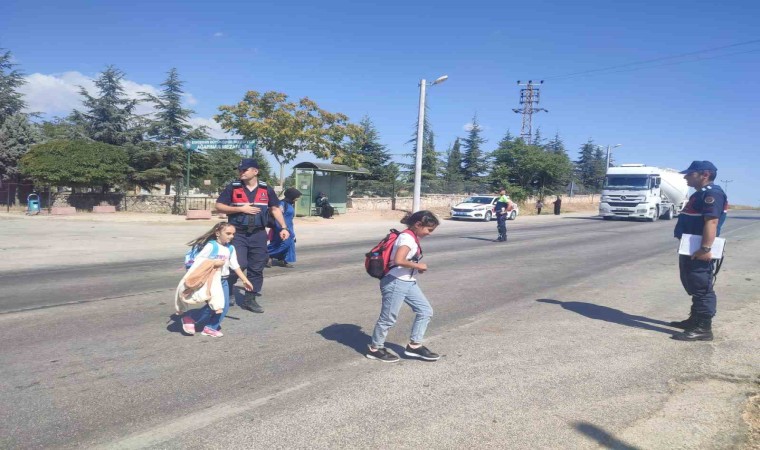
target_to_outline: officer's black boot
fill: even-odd
[[[697,323],[696,324],[696,319],[694,315],[690,315],[687,319],[680,321],[672,321],[668,324],[673,327],[680,328],[686,330],[696,327]]]
[[[248,310],[255,313],[263,313],[264,309],[257,303],[256,298],[256,294],[252,292],[246,292],[245,297],[241,305],[240,304],[241,308]]]
[[[672,337],[674,338],[672,339],[684,341],[713,341],[713,334],[711,328],[711,318],[703,318],[699,317],[695,319],[697,325],[693,328],[689,329]]]

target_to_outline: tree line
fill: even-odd
[[[182,144],[188,140],[209,138],[207,127],[193,127],[189,122],[194,111],[182,106],[184,84],[175,68],[169,70],[158,94],[141,93],[139,98],[128,98],[123,85],[125,73],[114,66],[107,66],[95,81],[95,93],[81,87],[82,106],[65,117],[45,118],[33,113],[24,113],[26,104],[19,88],[26,82],[8,51],[0,53],[0,181],[17,183],[27,180],[42,185],[104,190],[139,188],[152,190],[162,185],[165,193],[188,183],[184,178],[189,158],[189,187],[216,191],[235,178],[241,154],[238,150],[212,150],[188,153]],[[370,173],[355,178],[388,184],[408,182],[413,175],[413,164],[396,164],[370,118],[366,117],[353,124],[345,114],[327,111],[307,97],[292,102],[285,93],[248,91],[235,105],[222,105],[214,118],[225,131],[257,142],[253,157],[260,163],[262,179],[271,183],[284,182],[283,167],[302,153],[311,153],[316,157],[355,168],[366,167]],[[546,141],[537,130],[531,144],[506,132],[494,149],[487,151],[478,118],[474,116],[465,136],[456,138],[445,152],[438,151],[432,126],[426,119],[423,138],[422,178],[429,192],[442,188],[476,183],[495,190],[505,186],[515,199],[563,193],[571,181],[598,191],[606,168],[603,151],[590,140],[581,147],[578,160],[571,162],[559,133]],[[268,152],[280,165],[278,174],[273,172],[262,152]],[[141,103],[152,105],[153,114],[137,114],[135,108]],[[211,180],[211,186],[204,185],[203,180]],[[414,147],[409,155],[414,160]],[[416,132],[410,143],[416,142]]]

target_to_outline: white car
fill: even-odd
[[[454,206],[451,211],[452,219],[472,219],[476,220],[489,221],[496,217],[495,206],[497,202],[498,196],[476,195],[465,199],[464,201]],[[519,213],[519,209],[516,203],[512,202],[513,208],[509,213],[508,220],[515,220]]]

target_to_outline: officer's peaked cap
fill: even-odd
[[[714,164],[709,161],[693,161],[689,167],[685,170],[680,172],[682,174],[687,174],[691,172],[697,172],[708,171],[717,172],[717,168]]]
[[[243,158],[238,166],[238,170],[246,170],[249,168],[254,168],[258,169],[259,168],[258,164],[256,160],[251,158]]]

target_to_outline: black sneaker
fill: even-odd
[[[257,303],[256,298],[256,293],[246,292],[245,297],[243,301],[240,305],[241,308],[256,313],[263,313],[264,309]]]
[[[390,363],[399,361],[399,357],[391,353],[385,348],[380,348],[373,351],[370,347],[365,355],[369,359],[377,360]]]
[[[432,352],[424,346],[421,346],[417,348],[411,348],[408,344],[404,353],[407,356],[418,358],[428,361],[436,361],[440,359],[440,355]]]

